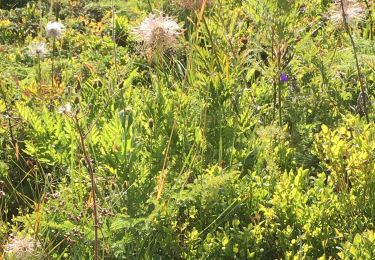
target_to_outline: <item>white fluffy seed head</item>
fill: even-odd
[[[343,3],[343,8],[342,8],[340,0],[336,0],[331,9],[328,16],[331,21],[337,23],[342,23],[344,20],[344,14],[346,20],[349,24],[354,22],[363,20],[365,17],[365,8],[363,4],[358,2],[355,0],[344,0]],[[343,11],[344,8],[344,13]]]
[[[16,237],[12,239],[4,246],[4,249],[6,258],[7,260],[9,256],[9,259],[40,259],[40,245],[37,241],[30,237]]]
[[[49,22],[46,27],[46,31],[47,37],[57,38],[61,38],[62,35],[65,29],[64,25],[58,22]]]
[[[170,17],[158,15],[151,14],[142,22],[140,26],[134,29],[133,32],[143,44],[143,45],[148,52],[155,52],[159,54],[163,54],[167,50],[176,46],[178,42],[178,38],[182,33],[183,31],[179,25]]]
[[[30,45],[28,54],[33,57],[40,58],[44,58],[47,54],[48,53],[47,44],[43,42],[35,42]]]
[[[74,116],[73,115],[72,106],[70,103],[66,103],[66,104],[59,107],[58,109],[58,113],[60,114],[64,114],[70,117]]]

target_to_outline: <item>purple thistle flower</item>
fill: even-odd
[[[281,73],[280,76],[280,81],[283,83],[288,81],[289,79],[287,74],[283,73]]]

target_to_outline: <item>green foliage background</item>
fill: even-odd
[[[204,10],[185,10],[176,1],[158,0],[129,1],[41,0],[37,1],[19,1],[18,9],[9,1],[1,1],[0,10],[0,190],[0,258],[11,236],[31,236],[41,244],[40,252],[48,259],[92,259],[94,242],[91,188],[75,122],[71,117],[58,113],[59,108],[69,102],[76,112],[95,171],[100,220],[99,235],[100,258],[117,259],[375,259],[375,136],[373,106],[375,83],[375,5],[365,1],[365,18],[351,26],[368,95],[369,123],[358,113],[359,82],[348,35],[342,26],[330,22],[327,15],[333,4],[328,0],[296,1],[283,0],[259,1],[210,0]],[[185,31],[176,50],[169,50],[161,59],[149,60],[131,32],[150,12],[167,14],[175,18]],[[66,26],[64,36],[57,41],[54,84],[51,88],[51,53],[41,61],[41,82],[38,82],[38,63],[28,53],[28,46],[35,40],[51,41],[46,38],[44,27],[51,20],[58,20]],[[288,82],[279,82],[280,72],[288,75]]]

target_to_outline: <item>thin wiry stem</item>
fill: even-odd
[[[54,36],[53,40],[52,55],[52,59],[51,72],[52,90],[54,87],[54,65],[55,51],[56,43],[56,39]]]
[[[277,96],[277,88],[276,79],[273,83],[273,120],[275,120],[276,116]]]
[[[276,114],[276,110],[277,96],[277,92],[276,79],[273,83],[273,120],[275,120]],[[271,56],[273,61],[274,59],[274,55],[275,51],[274,50],[275,43],[274,34],[274,29],[272,26],[271,41]]]
[[[15,150],[15,153],[17,153],[16,148],[17,141],[16,140],[13,132],[13,128],[11,120],[11,110],[10,106],[7,101],[5,93],[2,93],[3,99],[5,105],[5,109],[7,116],[8,121],[9,131],[10,136],[12,145]]]
[[[167,166],[171,144],[173,135],[176,125],[176,120],[174,120],[172,127],[170,136],[168,142],[167,149],[165,153],[162,170],[158,178],[158,183],[157,200],[159,200],[162,194],[162,192],[164,188],[165,181],[167,176],[166,177],[167,171]]]
[[[42,37],[42,29],[43,31],[42,27],[43,29],[42,23],[42,19],[43,15],[42,10],[42,5],[41,0],[38,0],[38,6],[40,15],[39,24],[39,36]]]
[[[39,57],[37,58],[38,62],[38,80],[39,88],[41,88],[41,80],[42,82],[41,77],[42,79],[41,74],[41,58]]]
[[[118,81],[118,77],[117,52],[116,35],[116,30],[115,17],[116,13],[115,12],[115,8],[114,1],[112,0],[112,39],[114,46],[114,56],[115,74],[115,86],[117,86]]]
[[[85,139],[83,131],[80,125],[79,119],[78,118],[75,114],[74,118],[79,135],[81,148],[83,153],[86,166],[90,176],[92,193],[93,203],[94,226],[95,239],[94,244],[94,260],[98,260],[98,231],[99,225],[97,209],[96,198],[96,185],[93,165],[90,157],[86,148]]]
[[[280,127],[282,127],[282,83],[280,78],[281,72],[281,52],[280,43],[278,43],[277,48],[276,59],[277,57],[277,69],[278,73],[277,73],[278,91],[278,103],[279,121]]]
[[[281,87],[282,89],[282,85],[279,79],[278,94],[278,102],[279,118],[279,123],[281,128],[282,126],[282,95],[281,91],[282,93]]]
[[[357,49],[352,35],[350,29],[346,16],[344,4],[344,0],[340,0],[341,9],[345,28],[346,31],[349,36],[351,43],[355,60],[356,67],[358,76],[358,79],[360,83],[361,89],[361,94],[363,105],[363,112],[364,112],[367,123],[369,123],[369,118],[367,108],[367,104],[366,100],[367,96],[366,94],[366,90],[362,77],[361,69],[359,65],[357,51]]]
[[[371,6],[368,0],[363,1],[365,2],[366,6],[369,11],[369,16],[368,14],[369,20],[369,31],[370,29],[369,36],[370,40],[373,40],[373,35],[374,37],[373,30],[373,14],[372,16],[373,10],[372,11]]]

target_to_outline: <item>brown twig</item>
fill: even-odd
[[[95,237],[94,246],[94,260],[98,260],[98,226],[99,228],[98,219],[97,209],[96,198],[96,186],[94,172],[93,166],[85,144],[85,137],[82,129],[79,122],[77,115],[76,115],[72,118],[74,118],[78,132],[79,132],[80,142],[81,147],[89,174],[90,176],[92,193],[93,203],[94,226]]]

